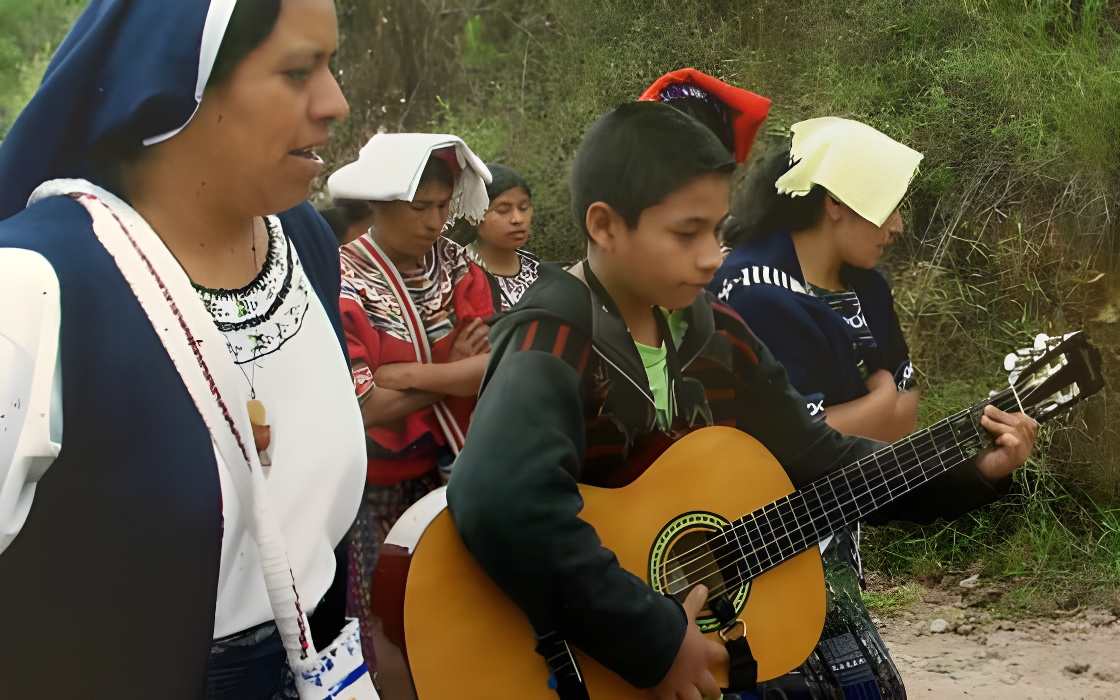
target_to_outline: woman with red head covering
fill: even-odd
[[[663,101],[697,119],[716,134],[740,164],[746,160],[758,130],[767,116],[771,100],[746,90],[732,86],[694,68],[684,68],[665,74],[659,78],[639,97],[639,101]]]

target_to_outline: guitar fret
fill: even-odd
[[[818,541],[826,534],[832,531],[828,520],[824,513],[824,505],[816,484],[814,483],[797,492],[808,513],[808,518],[813,530],[813,541]]]
[[[875,509],[889,502],[892,497],[887,476],[879,459],[878,453],[871,454],[871,461],[874,465],[878,473],[875,484],[871,485],[869,492],[873,501]]]
[[[760,522],[756,514],[752,514],[743,519],[744,533],[749,546],[750,553],[746,559],[748,570],[751,576],[761,573],[763,566],[762,558],[764,553],[762,550],[764,541],[762,535]]]
[[[888,480],[888,489],[893,500],[896,496],[906,491],[908,487],[908,483],[904,471],[901,467],[901,462],[895,446],[891,445],[889,449],[892,455],[893,461],[896,466],[892,471],[891,479],[896,481],[901,480],[902,484],[892,488],[890,485],[890,480]]]
[[[799,536],[798,547],[799,551],[805,548],[820,539],[818,531],[813,521],[808,507],[803,497],[798,493],[789,495],[791,506],[792,516],[798,524],[798,532]],[[812,532],[806,532],[806,528],[810,528]]]
[[[841,513],[841,519],[845,520],[848,518],[843,517],[849,506],[855,504],[855,495],[852,490],[851,485],[845,477],[843,470],[839,470],[828,475],[827,478],[832,489],[837,495],[838,506]]]
[[[915,445],[913,438],[907,441],[914,455],[915,460],[914,465],[916,469],[917,473],[912,486],[909,477],[907,480],[907,486],[908,490],[922,484],[924,480],[924,474],[921,466],[922,458]]]
[[[768,568],[773,566],[781,561],[781,547],[778,539],[773,517],[775,508],[773,502],[764,508],[763,513],[769,533],[764,549],[766,557],[765,562]]]
[[[806,537],[801,523],[796,513],[796,507],[791,495],[787,495],[779,501],[778,509],[782,514],[785,524],[786,538],[789,544],[789,557],[805,549]]]

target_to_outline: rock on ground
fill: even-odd
[[[1058,698],[1089,700],[1115,700],[1120,697],[1120,621],[1108,611],[1089,611],[1059,618],[1017,620],[1013,622],[969,619],[967,611],[920,602],[897,614],[880,616],[884,624],[880,631],[901,671],[910,700],[942,700],[946,698],[980,698],[986,700],[1050,700]],[[943,634],[914,633],[931,627],[930,621],[947,621],[947,628]]]

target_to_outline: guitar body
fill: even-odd
[[[712,427],[693,432],[675,443],[634,482],[617,490],[580,486],[585,505],[580,517],[595,527],[605,546],[615,552],[622,566],[654,586],[683,598],[694,583],[703,582],[712,590],[727,588],[758,663],[759,680],[768,680],[794,669],[808,657],[819,639],[825,616],[825,588],[820,553],[814,548],[792,557],[745,585],[701,578],[702,573],[683,581],[673,575],[681,565],[668,559],[677,555],[694,569],[704,565],[692,553],[710,532],[793,491],[782,466],[755,439],[733,428]],[[547,686],[550,674],[542,657],[535,652],[536,638],[526,617],[485,574],[462,544],[449,512],[444,511],[425,529],[410,560],[404,600],[404,631],[407,655],[419,700],[447,697],[484,699],[507,698],[554,700],[558,696]],[[652,693],[635,689],[612,672],[575,650],[591,700],[652,698]],[[704,611],[700,628],[717,626],[715,619]],[[725,685],[727,668],[713,669],[718,681]],[[715,630],[708,635],[719,642]]]

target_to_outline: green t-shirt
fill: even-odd
[[[664,340],[659,348],[634,342],[644,365],[657,413],[659,427],[663,430],[667,430],[671,422],[670,397],[667,362],[667,351]],[[678,348],[688,325],[684,318],[684,310],[678,310],[670,313],[661,308],[661,312],[666,314],[674,346]]]

